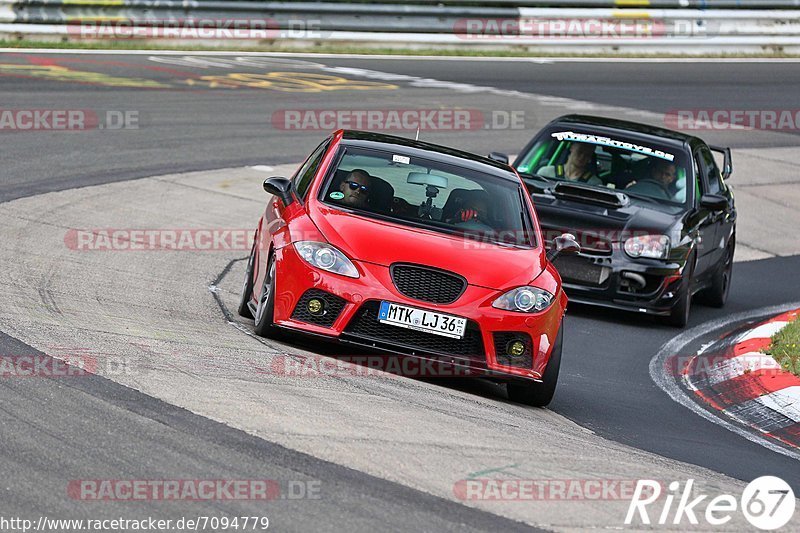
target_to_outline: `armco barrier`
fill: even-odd
[[[0,38],[75,39],[121,37],[153,37],[146,32],[138,35],[80,31],[92,25],[158,27],[203,25],[202,40],[223,44],[233,38],[225,29],[235,20],[237,31],[233,39],[254,44],[291,44],[328,42],[373,44],[400,47],[507,47],[546,50],[594,50],[682,52],[718,52],[794,50],[800,48],[800,0],[410,0],[385,0],[381,3],[335,0],[316,2],[113,0],[0,0]],[[315,31],[292,31],[305,23]]]

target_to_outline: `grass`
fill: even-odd
[[[603,57],[643,57],[678,58],[691,57],[722,58],[787,58],[800,57],[798,54],[788,54],[779,50],[757,54],[707,54],[697,55],[654,53],[656,54],[634,54],[621,52],[611,53],[554,53],[532,50],[527,47],[492,49],[456,48],[437,48],[421,49],[339,45],[335,44],[327,44],[303,46],[284,46],[268,45],[236,46],[230,47],[222,46],[160,43],[151,41],[125,40],[81,41],[41,41],[22,39],[0,39],[0,48],[38,48],[94,50],[154,50],[266,52],[339,54],[395,55],[472,57],[584,57],[588,58]]]
[[[800,319],[796,319],[790,323],[772,337],[772,342],[769,348],[764,352],[773,357],[781,366],[785,370],[800,376]]]

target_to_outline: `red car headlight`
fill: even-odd
[[[554,299],[554,295],[543,289],[530,286],[523,286],[511,290],[502,295],[493,302],[492,306],[499,309],[527,313],[535,313],[543,311],[551,305]]]
[[[328,243],[309,241],[299,241],[292,244],[302,259],[314,267],[341,275],[353,278],[358,278],[359,274],[356,268],[350,260],[339,250]]]

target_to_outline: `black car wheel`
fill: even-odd
[[[732,236],[726,248],[724,257],[713,276],[711,285],[707,290],[703,292],[703,301],[711,306],[721,308],[726,304],[730,290],[733,266],[733,259],[735,251],[735,236]]]
[[[562,350],[562,344],[564,324],[562,320],[558,335],[541,382],[511,382],[507,383],[507,391],[509,399],[514,402],[539,407],[545,407],[550,403],[554,395],[559,375]]]
[[[668,317],[666,322],[675,327],[682,328],[686,326],[689,320],[692,297],[692,286],[695,260],[693,255],[687,259],[686,268],[681,279],[681,287],[679,291],[679,296]]]
[[[248,305],[252,298],[253,286],[253,279],[255,262],[256,248],[255,241],[248,260],[243,282],[239,305],[237,310],[239,315],[243,317],[252,319],[253,317],[252,313]]]
[[[273,338],[277,337],[277,328],[273,325],[274,311],[275,273],[275,258],[273,254],[269,260],[255,318],[255,333],[260,336],[269,338]]]

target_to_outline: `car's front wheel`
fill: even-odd
[[[267,267],[264,281],[257,308],[255,319],[255,333],[260,336],[270,338],[276,338],[278,331],[273,322],[274,316],[275,270],[275,256],[271,254]]]
[[[733,259],[735,251],[735,236],[732,236],[727,246],[723,260],[718,266],[716,271],[712,279],[711,285],[703,294],[703,302],[711,306],[721,308],[726,304],[729,295],[733,266]]]
[[[562,349],[562,344],[564,324],[562,321],[551,355],[544,373],[541,382],[511,382],[507,383],[507,391],[509,399],[514,402],[539,407],[545,407],[551,402],[555,392],[559,374]]]
[[[690,256],[686,264],[686,268],[682,277],[678,298],[670,312],[670,314],[667,318],[667,323],[678,328],[683,328],[688,324],[692,300],[692,288],[694,268],[694,256]]]
[[[254,318],[248,304],[252,298],[253,288],[253,282],[255,261],[256,249],[256,241],[253,246],[249,257],[244,277],[238,310],[237,309],[239,315],[246,318]]]

